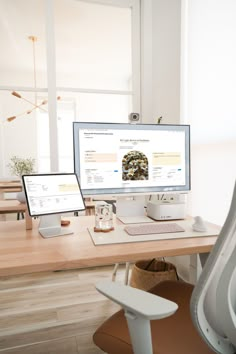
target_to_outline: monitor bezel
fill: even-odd
[[[149,195],[163,193],[179,193],[183,192],[186,193],[191,190],[191,162],[190,147],[191,143],[190,136],[190,125],[186,124],[149,124],[117,123],[94,122],[73,122],[73,151],[74,167],[74,171],[80,181],[80,158],[76,159],[76,150],[79,157],[79,129],[87,129],[89,128],[94,129],[98,128],[105,129],[123,129],[121,128],[132,130],[136,129],[141,130],[169,130],[173,131],[176,130],[185,131],[185,154],[186,170],[185,177],[186,181],[185,185],[173,186],[140,187],[113,188],[93,189],[85,189],[81,187],[82,192],[84,196],[105,196],[107,195],[117,197],[121,196],[145,195]]]
[[[28,210],[30,216],[33,217],[48,215],[61,214],[73,212],[82,211],[86,209],[86,208],[82,191],[80,185],[78,177],[76,174],[77,173],[40,173],[38,174],[26,174],[22,175],[22,179],[24,191],[26,197],[26,201]],[[83,204],[83,208],[79,209],[67,210],[67,209],[59,211],[52,212],[48,213],[49,212],[41,213],[36,213],[38,214],[32,213],[30,205],[28,198],[28,193],[26,187],[25,178],[27,177],[50,176],[69,176],[67,175],[71,175],[75,176],[78,184]]]

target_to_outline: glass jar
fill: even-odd
[[[113,230],[113,215],[112,206],[111,204],[103,203],[97,203],[95,207],[95,230],[98,231],[106,231]]]

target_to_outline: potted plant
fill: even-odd
[[[12,156],[14,157],[11,157],[10,162],[8,165],[8,167],[11,173],[12,174],[21,178],[22,175],[26,174],[30,174],[34,173],[34,171],[35,159],[31,158],[21,158],[16,156]]]
[[[22,158],[15,156],[14,156],[10,158],[10,163],[7,165],[12,175],[14,175],[21,178],[23,174],[31,174],[35,172],[34,170],[35,164],[35,159],[31,158]],[[24,191],[17,193],[17,199],[22,203],[26,202],[25,201],[25,195]]]

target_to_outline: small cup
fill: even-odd
[[[98,203],[95,207],[95,226],[94,230],[97,231],[108,231],[113,230],[113,216],[112,205],[103,203],[103,204]]]

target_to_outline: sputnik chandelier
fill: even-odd
[[[31,42],[32,40],[33,50],[33,60],[34,80],[34,88],[35,98],[34,102],[31,101],[22,96],[21,94],[15,91],[11,92],[11,94],[15,97],[24,101],[30,104],[31,106],[31,108],[23,112],[13,116],[7,118],[7,121],[10,122],[21,116],[30,114],[35,110],[38,108],[46,112],[48,111],[44,108],[42,107],[45,106],[48,102],[49,101],[45,99],[40,103],[38,105],[37,100],[37,90],[36,71],[36,66],[35,47],[35,42],[37,41],[37,37],[35,36],[29,36],[28,38]],[[59,100],[62,98],[59,96],[58,95],[57,100]]]

